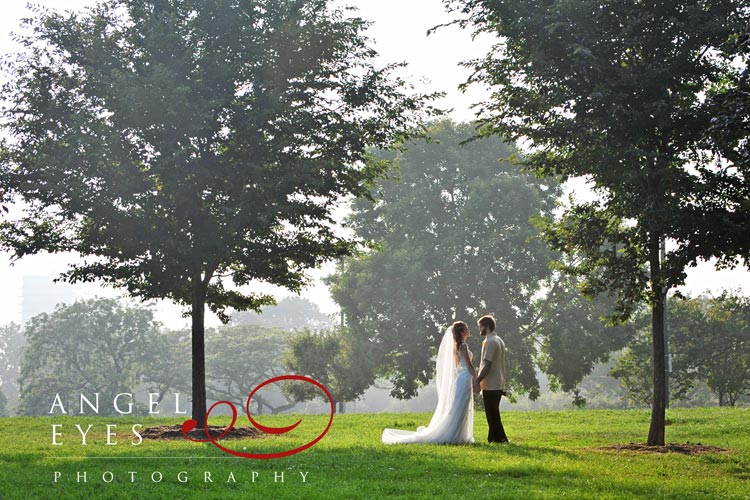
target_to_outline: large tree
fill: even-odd
[[[750,13],[741,0],[632,2],[504,0],[445,0],[451,9],[462,13],[463,22],[477,31],[498,37],[498,43],[486,57],[468,64],[475,70],[470,80],[491,86],[493,95],[479,107],[482,132],[524,142],[529,150],[523,165],[543,175],[562,179],[584,176],[599,196],[597,201],[571,204],[557,221],[550,221],[544,232],[554,248],[576,257],[568,271],[586,277],[585,291],[592,294],[607,291],[617,297],[619,319],[627,318],[636,304],[647,300],[652,309],[652,328],[654,400],[648,444],[664,445],[666,396],[665,373],[664,305],[667,290],[683,283],[687,266],[714,256],[729,264],[750,256],[750,211],[748,205],[748,164],[721,155],[721,148],[707,149],[705,135],[716,112],[707,96],[740,86],[743,67],[732,64],[742,45],[732,42],[747,29]],[[729,145],[743,145],[737,129],[726,138]],[[668,239],[667,254],[660,257],[660,246]]]
[[[307,281],[305,271],[327,259],[351,254],[358,242],[339,234],[332,214],[338,200],[351,196],[367,196],[370,182],[389,168],[387,162],[371,160],[368,147],[386,148],[415,128],[417,118],[425,108],[426,96],[413,95],[402,80],[392,77],[394,66],[374,67],[375,55],[363,33],[367,23],[329,5],[329,0],[108,0],[82,13],[36,12],[19,38],[25,50],[7,61],[5,69],[12,77],[4,87],[3,128],[8,137],[0,161],[0,191],[20,197],[28,205],[22,217],[0,225],[0,242],[18,258],[41,251],[78,253],[83,258],[62,276],[69,281],[102,280],[142,299],[165,298],[188,307],[192,320],[192,385],[193,419],[203,428],[206,414],[204,332],[205,306],[225,320],[225,308],[257,309],[274,301],[271,296],[241,291],[240,287],[256,280],[299,291]]]
[[[498,138],[463,143],[475,133],[472,125],[441,121],[428,126],[431,141],[409,143],[397,157],[399,178],[380,182],[378,203],[355,202],[351,219],[357,234],[378,243],[377,250],[344,261],[337,274],[331,278],[333,298],[339,303],[355,341],[368,343],[379,375],[391,378],[394,397],[410,398],[435,375],[433,357],[446,326],[458,318],[472,325],[484,313],[494,313],[498,320],[498,331],[508,347],[513,390],[535,398],[540,392],[536,375],[537,345],[545,338],[545,365],[570,391],[593,366],[589,361],[603,359],[619,345],[601,348],[617,340],[598,320],[606,312],[598,304],[581,299],[571,282],[548,267],[555,256],[541,240],[532,219],[555,209],[558,190],[556,183],[519,172],[509,159],[514,152]],[[582,338],[570,334],[579,328],[588,330],[590,337]],[[477,355],[480,349],[478,335],[472,348]]]

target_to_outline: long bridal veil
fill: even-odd
[[[382,436],[382,442],[387,444],[422,443],[448,443],[473,442],[473,407],[471,402],[465,400],[467,396],[471,399],[470,376],[461,378],[460,383],[469,384],[461,389],[461,393],[457,398],[456,389],[457,376],[459,368],[456,364],[454,350],[455,344],[452,327],[448,327],[441,342],[436,360],[436,381],[438,401],[435,411],[427,427],[419,427],[416,432],[394,429],[384,429]]]
[[[427,428],[428,429],[437,425],[448,415],[451,405],[454,399],[455,389],[456,375],[458,368],[455,361],[454,348],[455,343],[452,325],[446,331],[440,345],[436,361],[436,383],[438,399],[436,409],[430,423]]]

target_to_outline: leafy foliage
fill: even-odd
[[[43,251],[72,251],[85,258],[62,276],[69,281],[102,280],[141,298],[166,298],[190,307],[192,318],[194,419],[202,425],[205,415],[204,306],[226,320],[226,309],[247,310],[274,303],[271,296],[240,291],[239,287],[258,279],[297,292],[306,282],[305,271],[328,259],[351,254],[360,242],[337,233],[333,213],[338,201],[349,196],[368,196],[371,183],[389,168],[388,162],[372,160],[367,148],[387,148],[417,129],[430,96],[412,94],[405,82],[392,76],[394,65],[378,68],[373,64],[376,54],[362,33],[368,24],[332,7],[327,0],[260,0],[252,3],[227,0],[109,0],[81,13],[36,12],[20,41],[25,49],[5,64],[12,78],[4,87],[3,129],[10,138],[3,146],[0,167],[3,194],[21,197],[29,207],[19,219],[0,223],[0,245],[18,258]]]
[[[140,384],[149,364],[148,357],[159,358],[154,344],[159,336],[158,325],[148,309],[125,306],[112,299],[94,299],[67,305],[58,305],[53,313],[37,315],[28,322],[24,330],[28,342],[21,365],[19,381],[20,395],[18,413],[24,415],[47,415],[58,393],[65,408],[74,407],[81,393],[93,400],[93,393],[99,393],[101,401],[112,401],[117,393],[134,393]],[[112,404],[102,404],[100,410],[101,415],[114,414]]]
[[[750,395],[750,299],[725,292],[718,297],[712,297],[703,304],[705,328],[696,331],[680,332],[686,337],[682,340],[686,345],[686,355],[690,358],[692,367],[696,372],[697,377],[705,382],[718,398],[720,405],[735,406],[741,396]],[[689,303],[687,307],[697,307]]]
[[[251,325],[226,326],[209,330],[207,334],[207,397],[217,400],[229,400],[234,402],[238,408],[244,408],[250,392],[259,384],[273,377],[286,374],[281,360],[289,342],[290,333],[284,330],[260,327]],[[251,410],[256,414],[269,412],[275,414],[295,407],[295,401],[287,397],[276,386],[257,392],[253,397],[252,403],[258,405]]]
[[[18,384],[17,380],[20,373],[20,363],[23,355],[23,351],[26,342],[22,331],[20,325],[13,323],[0,326],[0,387],[6,398],[6,406],[8,413],[15,407],[18,399]]]
[[[739,53],[739,46],[728,42],[747,26],[748,13],[739,2],[662,2],[655,4],[624,3],[604,6],[594,2],[489,2],[475,0],[455,2],[478,30],[508,38],[483,60],[472,62],[476,72],[471,81],[486,83],[500,89],[482,108],[484,133],[531,141],[534,150],[522,163],[541,174],[562,177],[589,176],[602,201],[572,206],[558,224],[546,228],[554,247],[590,257],[577,263],[582,274],[591,278],[591,290],[617,292],[622,313],[651,296],[642,294],[651,275],[645,269],[654,235],[674,240],[677,246],[668,253],[663,274],[664,284],[670,287],[683,283],[685,266],[701,258],[747,255],[749,240],[738,229],[747,223],[747,210],[741,210],[744,191],[722,191],[714,182],[734,178],[737,188],[747,185],[747,168],[743,163],[733,164],[737,172],[720,167],[722,158],[710,155],[692,156],[702,145],[703,132],[712,125],[711,108],[704,106],[699,92],[740,80],[740,70],[728,63]],[[688,168],[688,161],[698,159],[694,168]]]
[[[377,250],[345,261],[331,281],[333,297],[340,305],[352,333],[376,355],[377,374],[390,377],[396,398],[410,398],[434,376],[434,355],[446,326],[456,319],[469,321],[491,311],[498,319],[498,331],[507,346],[514,391],[536,397],[540,390],[535,370],[536,346],[546,336],[548,359],[543,366],[563,379],[566,387],[575,385],[593,366],[592,362],[619,347],[602,348],[615,339],[598,321],[604,306],[581,299],[575,284],[550,270],[549,265],[555,256],[538,237],[539,231],[531,220],[554,209],[558,189],[555,183],[518,172],[511,160],[513,152],[497,138],[466,142],[476,132],[472,125],[440,121],[428,127],[429,143],[408,143],[396,159],[399,165],[398,179],[380,182],[378,203],[355,202],[351,223],[359,235],[377,242]],[[576,328],[585,329],[591,337],[581,338],[566,334]],[[481,350],[477,339],[469,339],[475,354]],[[548,361],[559,354],[559,361]]]
[[[544,298],[537,301],[536,306],[539,311],[539,318],[536,337],[539,341],[539,352],[537,364],[550,378],[550,387],[572,393],[574,400],[585,406],[585,400],[577,386],[597,365],[608,361],[611,353],[622,349],[629,339],[628,331],[621,325],[605,326],[604,320],[614,309],[613,301],[601,296],[591,301],[579,293],[577,281],[567,276],[552,275],[553,284]]]
[[[553,248],[575,257],[565,269],[585,279],[584,290],[591,295],[607,291],[617,302],[615,320],[625,320],[640,303],[647,301],[653,306],[654,403],[649,445],[664,444],[663,309],[666,290],[684,283],[686,266],[715,257],[725,266],[750,258],[750,211],[747,202],[750,170],[730,149],[743,146],[747,131],[731,130],[716,122],[717,106],[704,96],[713,91],[731,100],[747,79],[740,65],[733,65],[734,57],[747,55],[737,36],[746,33],[750,12],[742,0],[702,1],[625,2],[502,0],[445,0],[450,9],[461,12],[477,32],[495,35],[501,40],[485,58],[468,63],[475,71],[467,84],[478,82],[492,87],[494,94],[479,110],[483,134],[525,141],[531,151],[522,164],[540,174],[565,180],[574,177],[588,177],[600,199],[594,203],[571,203],[558,220],[550,220],[542,229]],[[726,124],[740,125],[746,109],[733,106]],[[661,261],[659,244],[667,238],[673,243]],[[713,146],[707,150],[707,130],[714,126]]]
[[[329,391],[335,403],[342,403],[359,398],[374,381],[374,357],[367,349],[366,344],[358,341],[350,330],[345,328],[336,328],[320,331],[302,331],[294,333],[289,341],[288,347],[284,355],[284,365],[294,373],[311,377],[324,385]],[[320,391],[309,384],[298,382],[288,382],[283,391],[296,401],[305,401],[324,397]]]
[[[707,149],[720,156],[729,160],[733,166],[737,166],[742,172],[747,172],[750,165],[750,141],[748,141],[748,131],[750,127],[750,29],[746,26],[744,32],[735,33],[727,42],[736,54],[735,64],[743,66],[743,70],[732,78],[721,82],[710,89],[707,104],[711,116],[711,125],[704,134]],[[723,185],[730,193],[743,189],[740,176],[735,176]]]
[[[703,382],[717,396],[720,406],[735,406],[740,397],[750,392],[750,304],[747,298],[726,291],[718,296],[681,299],[671,298],[668,307],[669,335],[669,345],[672,356],[672,372],[669,376],[671,398],[677,401],[690,399],[693,395],[692,390]],[[652,369],[648,331],[648,318],[642,314],[633,325],[636,335],[633,341],[619,358],[611,373],[628,389],[628,397],[636,404],[652,404],[653,391],[649,383],[649,373]]]

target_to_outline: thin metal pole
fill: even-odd
[[[668,289],[665,282],[663,281],[662,289],[663,299],[663,320],[665,364],[665,398],[666,402],[665,407],[668,408],[670,399],[669,386],[669,375],[672,371],[671,362],[671,355],[668,348],[668,319],[667,321],[668,312],[667,295]],[[662,276],[664,276],[663,272],[666,261],[666,238],[661,238],[661,262]]]

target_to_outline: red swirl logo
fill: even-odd
[[[295,380],[310,383],[321,389],[328,398],[330,405],[330,416],[326,428],[313,440],[301,446],[291,450],[272,453],[246,453],[226,448],[216,441],[226,435],[235,425],[237,418],[237,409],[233,403],[225,400],[218,401],[209,408],[206,414],[206,424],[212,411],[219,405],[228,405],[232,412],[232,422],[222,433],[215,437],[211,436],[207,424],[206,433],[207,439],[195,439],[189,436],[189,432],[196,428],[197,422],[192,419],[185,421],[182,425],[182,433],[184,438],[195,442],[210,442],[215,446],[225,452],[238,457],[253,459],[272,459],[285,457],[299,453],[311,447],[321,440],[327,433],[331,426],[335,412],[333,398],[325,386],[312,378],[296,375],[284,375],[267,380],[255,387],[248,397],[245,408],[249,421],[254,427],[262,432],[270,434],[282,434],[292,431],[301,423],[302,419],[289,426],[283,427],[270,427],[261,425],[252,418],[250,411],[250,402],[254,394],[263,387],[269,384],[286,380]]]

